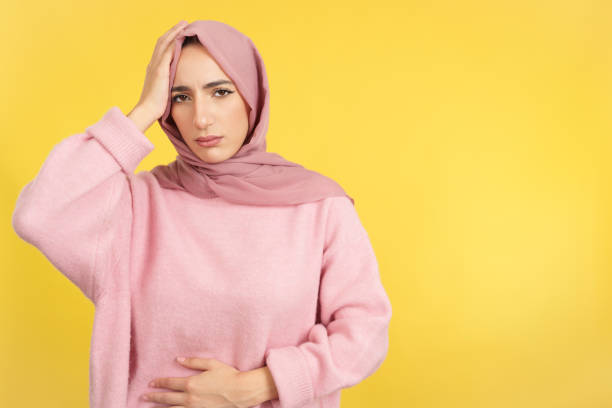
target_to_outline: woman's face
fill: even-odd
[[[200,44],[189,44],[182,49],[177,66],[171,96],[171,109],[170,114],[176,124],[181,135],[188,146],[202,161],[209,163],[217,163],[232,157],[241,147],[247,135],[249,107],[237,90],[235,86],[204,47]],[[199,137],[213,136],[221,136],[220,142],[213,146],[202,146],[195,140]],[[219,81],[229,81],[226,83],[219,83]]]

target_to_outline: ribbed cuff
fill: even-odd
[[[151,141],[140,130],[133,121],[124,114],[117,106],[112,106],[100,120],[87,128],[86,131],[98,140],[114,157],[122,168],[129,173],[133,173],[138,165],[155,147]]]
[[[308,366],[304,356],[300,350],[294,346],[272,349],[266,352],[266,363],[274,380],[278,394],[278,400],[272,400],[272,404],[274,408],[295,408],[300,407],[310,402],[314,399],[313,387]]]

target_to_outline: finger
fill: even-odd
[[[186,27],[190,23],[184,22],[180,22],[173,27],[163,35],[157,39],[157,42],[153,51],[153,60],[157,60],[160,54],[165,54],[167,50],[171,48],[170,45],[176,36],[180,33],[182,29]]]
[[[162,59],[167,54],[172,52],[174,48],[174,41],[183,28],[189,24],[188,23],[173,27],[175,28],[158,40],[158,44],[155,50],[154,54],[158,55],[161,54]]]
[[[188,378],[184,377],[170,377],[168,378],[163,378],[157,379],[153,381],[154,383],[153,388],[164,388],[176,390],[187,391],[187,384]]]
[[[172,36],[172,34],[177,32],[189,24],[189,23],[183,20],[181,20],[164,33],[160,38],[164,38],[167,37]]]
[[[181,392],[164,392],[160,393],[147,393],[148,398],[147,401],[154,402],[171,405],[183,405],[183,406],[187,404],[187,398],[188,394]]]
[[[176,25],[173,27],[158,39],[159,44],[162,48],[176,36],[182,29],[186,27],[189,23],[181,21]]]
[[[194,357],[192,358],[187,358],[183,361],[179,361],[179,363],[186,366],[204,371],[214,369],[214,368],[224,364],[217,360],[213,358],[202,358]]]

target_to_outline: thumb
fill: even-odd
[[[201,370],[208,370],[213,369],[216,363],[216,360],[212,358],[182,357],[178,357],[177,360],[180,364],[189,367]]]

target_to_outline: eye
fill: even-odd
[[[172,102],[177,103],[182,103],[178,101],[177,98],[182,97],[186,97],[186,95],[181,94],[177,94],[179,95],[175,95],[172,99]]]
[[[172,97],[171,101],[178,104],[182,103],[185,99],[178,99],[176,98],[187,97],[189,96],[182,94],[178,94],[173,97]],[[220,88],[216,89],[214,93],[220,92],[224,92],[225,93],[219,96],[223,97],[233,93],[235,92],[228,89]]]
[[[218,92],[224,92],[226,93],[220,96],[225,96],[230,94],[234,92],[228,89],[220,88],[221,89],[217,89],[216,88],[215,93]]]

